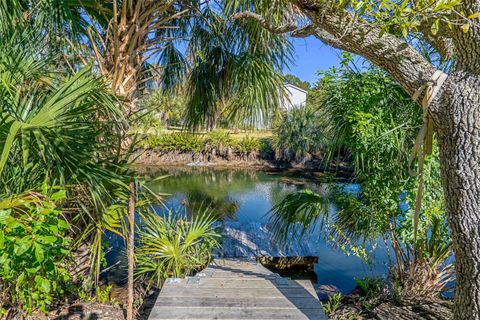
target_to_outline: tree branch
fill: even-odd
[[[362,56],[390,73],[403,87],[411,97],[424,83],[428,81],[436,70],[425,58],[404,40],[388,33],[382,34],[380,28],[339,7],[322,4],[315,0],[291,0],[311,21],[321,32],[315,34],[319,39],[330,45]]]
[[[326,31],[316,26],[312,25],[308,25],[308,26],[301,28],[292,31],[290,35],[297,38],[304,38],[310,36],[314,36],[326,44],[335,48],[343,50],[349,50],[343,43]]]
[[[261,25],[264,28],[272,33],[278,34],[282,34],[294,31],[300,29],[296,24],[292,23],[276,26],[267,21],[264,17],[258,14],[248,11],[243,12],[239,12],[232,15],[231,18],[239,20],[242,19],[250,19],[258,21]]]
[[[324,30],[312,24],[303,27],[299,27],[294,23],[276,26],[267,21],[264,17],[258,14],[248,11],[246,12],[240,12],[232,15],[231,18],[234,19],[252,19],[259,22],[262,26],[264,28],[272,33],[277,34],[281,34],[290,33],[290,37],[301,38],[305,38],[313,35],[328,45],[332,46],[339,49],[346,50],[346,48],[343,44],[330,34]]]
[[[439,24],[437,33],[434,35],[431,30],[431,26],[435,22],[428,20],[422,23],[418,28],[418,31],[422,34],[424,38],[440,55],[443,61],[447,60],[453,57],[454,53],[454,45],[450,28],[445,24]]]
[[[289,33],[294,37],[307,37],[313,35],[328,45],[336,48],[354,53],[362,56],[385,70],[403,86],[407,93],[411,96],[425,83],[429,80],[436,70],[425,58],[404,40],[388,33],[382,35],[381,28],[370,23],[339,7],[326,5],[315,0],[290,0],[304,15],[310,19],[311,25],[300,27],[293,23],[289,23],[281,25],[275,25],[259,14],[249,11],[232,14],[232,19],[252,19],[258,21],[262,27],[271,32],[277,34]]]

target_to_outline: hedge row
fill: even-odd
[[[267,152],[272,153],[272,144],[269,138],[258,138],[247,136],[240,139],[235,139],[227,132],[214,131],[205,135],[189,133],[174,133],[158,135],[151,135],[141,142],[141,147],[152,149],[158,149],[164,151],[177,151],[186,153],[190,152],[195,153],[207,153],[215,151],[219,155],[229,152],[233,152],[244,155],[248,155],[256,152],[261,153]]]

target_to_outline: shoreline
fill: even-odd
[[[253,170],[280,171],[291,171],[305,174],[314,173],[320,177],[334,177],[341,180],[350,181],[354,179],[354,174],[353,169],[346,162],[342,162],[337,165],[333,165],[326,166],[321,158],[312,158],[302,159],[298,161],[288,161],[276,160],[272,158],[262,158],[260,154],[255,154],[243,157],[241,156],[234,156],[229,158],[221,157],[209,154],[174,152],[167,152],[154,149],[139,149],[133,153],[131,158],[133,167],[141,171],[148,171],[150,172],[167,168],[187,170],[203,169],[220,170],[233,169],[244,170],[249,169]]]

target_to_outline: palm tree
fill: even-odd
[[[81,232],[76,233],[79,240],[94,239],[92,254],[92,276],[98,279],[102,246],[101,235],[106,229],[113,231],[119,230],[121,217],[117,202],[128,197],[125,181],[132,178],[126,163],[118,151],[124,122],[119,103],[101,78],[94,74],[89,66],[71,74],[60,62],[62,54],[48,46],[49,40],[42,29],[27,28],[12,22],[9,29],[1,29],[0,61],[0,195],[4,196],[22,193],[29,190],[39,189],[43,185],[59,185],[68,191],[68,206],[75,209],[70,217]]]
[[[188,73],[186,85],[188,98],[187,111],[187,121],[190,127],[204,125],[210,130],[215,128],[221,115],[231,119],[236,118],[237,122],[244,120],[257,125],[269,123],[270,115],[275,113],[284,94],[283,81],[281,70],[289,60],[291,52],[291,47],[284,37],[272,35],[265,31],[254,27],[247,21],[244,26],[235,21],[230,21],[225,10],[221,12],[208,6],[202,11],[201,18],[195,20],[191,29],[191,36],[187,51],[191,66]]]
[[[91,23],[86,29],[88,40],[86,44],[87,49],[83,54],[83,59],[93,59],[100,72],[109,82],[114,92],[128,102],[130,111],[137,109],[136,100],[140,97],[140,93],[146,82],[152,80],[152,75],[159,72],[158,68],[152,62],[156,59],[167,59],[169,64],[174,64],[175,57],[170,50],[169,44],[172,40],[183,36],[184,27],[181,19],[187,19],[191,13],[199,5],[199,1],[192,1],[187,4],[180,2],[169,0],[154,1],[150,0],[115,0],[108,3],[110,9],[106,16],[106,21],[95,19],[90,19]]]

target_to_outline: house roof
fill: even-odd
[[[292,84],[287,82],[285,83],[284,84],[285,87],[290,87],[297,90],[302,92],[306,94],[308,93],[308,91]]]

